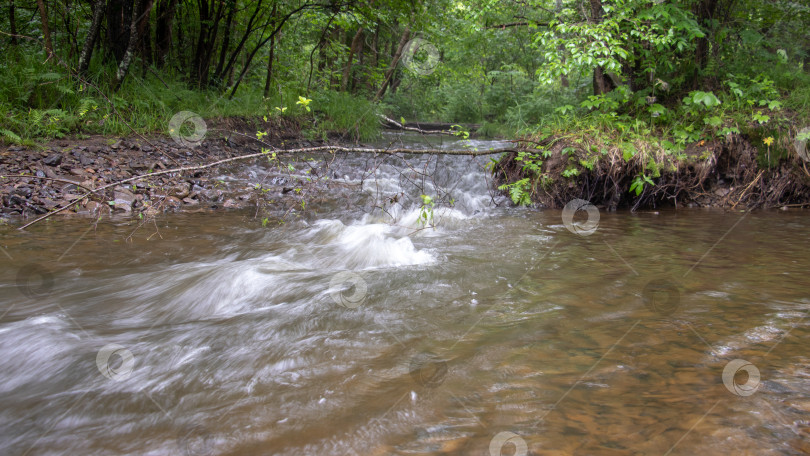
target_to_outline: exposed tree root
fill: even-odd
[[[540,174],[532,174],[523,168],[524,163],[516,160],[518,153],[514,152],[503,156],[495,170],[496,181],[500,184],[511,183],[530,176],[532,183],[532,201],[541,206],[559,208],[578,197],[611,210],[621,207],[635,209],[674,206],[769,208],[810,204],[810,177],[804,173],[803,162],[797,155],[781,160],[775,167],[759,169],[762,158],[755,147],[743,135],[731,135],[725,140],[708,142],[702,141],[688,146],[680,158],[642,143],[636,143],[637,153],[627,161],[622,155],[622,150],[617,147],[607,151],[594,152],[590,144],[576,143],[560,137],[550,137],[541,141],[525,141],[551,153],[543,161]],[[656,185],[645,184],[640,195],[629,191],[635,178],[645,175],[652,179]],[[579,175],[564,178],[563,171],[578,169]],[[591,162],[593,169],[586,169],[581,162]],[[523,150],[538,153],[536,148]]]

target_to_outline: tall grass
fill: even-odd
[[[324,91],[312,96],[317,127],[320,132],[330,132],[337,133],[345,138],[355,140],[369,140],[378,137],[380,132],[380,122],[378,116],[379,110],[376,104],[368,100],[344,92]]]

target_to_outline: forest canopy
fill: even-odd
[[[600,121],[642,119],[659,127],[675,124],[690,116],[700,130],[734,128],[727,120],[741,112],[758,122],[786,109],[801,117],[810,112],[810,60],[810,1],[678,0],[482,0],[478,1],[320,0],[38,0],[34,2],[7,1],[0,17],[0,135],[9,143],[79,133],[121,134],[130,130],[163,131],[173,112],[190,109],[206,117],[245,117],[289,116],[312,120],[316,132],[354,129],[359,137],[377,132],[376,112],[407,120],[482,123],[484,134],[534,131],[562,116],[601,114]]]

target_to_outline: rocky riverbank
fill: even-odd
[[[256,125],[245,121],[231,120],[210,130],[206,138],[197,145],[163,136],[114,138],[100,136],[81,139],[63,139],[34,147],[16,146],[0,147],[0,218],[24,223],[65,206],[74,204],[61,214],[81,214],[94,217],[101,217],[117,214],[144,217],[166,211],[187,210],[233,209],[251,206],[277,206],[282,209],[301,198],[302,188],[312,185],[313,179],[301,179],[287,169],[270,170],[260,183],[251,185],[222,178],[223,174],[234,172],[246,165],[239,163],[212,168],[173,173],[137,180],[86,195],[90,191],[135,177],[183,167],[189,168],[260,151],[262,144],[255,141]],[[258,126],[268,134],[261,139],[275,147],[306,147],[319,144],[301,139],[296,124],[276,122]]]

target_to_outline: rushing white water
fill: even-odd
[[[807,433],[807,318],[809,221],[799,213],[751,214],[739,230],[728,230],[738,220],[721,213],[602,214],[598,233],[585,239],[566,230],[557,211],[536,212],[497,206],[482,159],[414,156],[403,162],[354,157],[335,164],[336,179],[361,195],[336,194],[332,210],[264,228],[252,213],[176,214],[159,219],[160,236],[141,230],[125,242],[135,225],[125,221],[105,222],[88,232],[88,220],[70,219],[23,233],[0,227],[2,246],[13,259],[0,267],[0,446],[5,454],[159,455],[438,454],[488,454],[498,436],[520,437],[533,454],[625,454],[673,454],[731,454],[743,447],[752,453],[800,454]],[[678,312],[668,319],[648,312],[640,297],[650,279],[665,274],[682,284]],[[746,400],[728,393],[719,376],[734,357],[748,359],[762,371],[760,391]],[[265,179],[267,170],[258,166],[232,180],[241,185]],[[423,224],[422,194],[434,197],[433,226]],[[32,262],[51,278],[19,277]],[[493,141],[472,147],[502,147]]]

